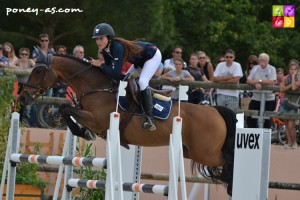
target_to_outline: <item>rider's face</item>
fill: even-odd
[[[102,36],[98,38],[96,38],[96,43],[98,47],[99,47],[101,51],[105,48],[107,47],[108,43],[108,38],[106,36]]]

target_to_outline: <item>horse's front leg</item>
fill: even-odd
[[[59,111],[66,123],[69,128],[74,135],[81,137],[87,140],[94,140],[96,139],[96,135],[92,132],[88,130],[85,128],[84,127],[88,127],[88,124],[82,123],[86,121],[90,122],[93,121],[93,117],[86,111],[80,110],[67,104],[62,104],[59,109]],[[71,116],[79,123],[84,126],[83,128],[80,128],[71,118]]]

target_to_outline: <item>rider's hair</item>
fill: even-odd
[[[119,42],[123,44],[125,48],[124,60],[123,61],[129,60],[128,59],[128,58],[134,56],[138,56],[142,49],[143,48],[138,45],[137,45],[136,41],[131,41],[121,38],[115,37],[114,40]]]

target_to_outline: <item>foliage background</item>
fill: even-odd
[[[299,33],[300,23],[300,1],[280,0],[276,1],[270,0],[212,0],[208,1],[202,0],[156,0],[148,1],[128,0],[124,1],[112,0],[108,1],[58,0],[45,1],[35,0],[12,0],[2,2],[0,10],[1,23],[0,30],[0,42],[11,41],[17,50],[24,45],[33,49],[33,45],[38,45],[37,35],[46,31],[50,36],[52,46],[63,44],[67,46],[68,52],[72,53],[73,47],[78,44],[82,44],[86,50],[86,56],[96,57],[97,47],[91,37],[93,29],[98,23],[105,22],[111,24],[114,28],[117,36],[132,40],[142,38],[157,44],[163,53],[163,59],[170,57],[172,46],[179,45],[185,48],[183,57],[187,62],[191,53],[200,50],[204,50],[211,57],[213,64],[226,49],[231,48],[236,51],[236,59],[244,68],[248,55],[265,52],[270,55],[272,66],[286,68],[289,59],[299,59],[300,45]],[[272,8],[273,4],[295,4],[295,29],[272,29]],[[6,14],[6,8],[26,8],[81,8],[82,13],[40,13],[36,15],[32,13],[22,13]]]
[[[6,76],[0,76],[0,128],[0,169],[3,169],[3,163],[5,158],[6,152],[6,148],[7,138],[9,130],[10,124],[10,119],[14,97],[12,94],[13,94],[13,84],[16,79],[13,75],[8,75]]]

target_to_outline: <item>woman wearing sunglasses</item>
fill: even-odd
[[[17,61],[16,66],[12,68],[20,69],[24,69],[22,70],[29,69],[33,68],[35,64],[34,60],[29,58],[30,54],[30,50],[28,48],[22,47],[19,51],[19,57],[20,57]],[[23,76],[17,75],[18,80],[20,89],[22,88],[24,83],[28,81],[29,75],[25,76]]]

